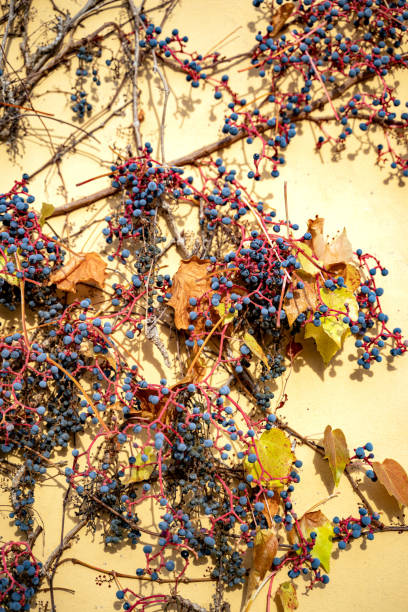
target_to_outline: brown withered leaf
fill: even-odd
[[[292,292],[294,297],[290,299],[285,299],[284,305],[284,309],[286,313],[289,325],[291,326],[299,315],[307,310],[313,311],[316,310],[320,302],[317,290],[315,283],[304,281],[304,289],[294,289]]]
[[[274,12],[272,16],[271,23],[273,27],[272,35],[275,39],[284,26],[286,22],[292,13],[295,7],[294,3],[285,3],[279,7],[279,9]]]
[[[379,462],[373,462],[373,469],[380,483],[385,487],[389,494],[395,498],[400,506],[408,506],[408,475],[402,466],[395,460],[388,458],[381,463]]]
[[[282,605],[283,612],[289,612],[298,608],[298,601],[296,593],[296,588],[292,581],[286,581],[280,585],[276,592],[276,596],[280,601]]]
[[[274,529],[262,529],[258,528],[256,533],[253,551],[253,560],[252,565],[248,579],[248,583],[246,605],[245,611],[248,612],[255,598],[257,588],[265,576],[267,571],[271,568],[273,560],[276,555],[278,547],[278,542]]]
[[[325,428],[323,444],[325,452],[325,456],[328,460],[333,477],[336,486],[338,486],[340,479],[349,460],[349,454],[345,435],[341,429],[332,429],[330,425]]]
[[[347,237],[345,228],[340,235],[339,233],[329,244],[326,240],[323,233],[324,225],[324,219],[316,216],[316,218],[308,221],[308,231],[312,234],[311,242],[311,246],[314,253],[323,263],[326,268],[334,264],[345,263],[350,262],[353,256],[353,252],[351,244]]]
[[[88,253],[80,253],[76,255],[72,255],[67,263],[59,269],[52,273],[49,280],[50,284],[56,283],[58,289],[69,292],[76,292],[78,283],[84,283],[103,288],[105,281],[105,277],[107,264],[98,253],[92,252]]]
[[[194,363],[192,370],[189,374],[175,384],[170,387],[174,388],[178,386],[182,386],[191,383],[198,383],[202,381],[205,376],[207,370],[205,358],[201,355],[195,360],[197,352],[197,347],[194,353],[190,363]],[[189,368],[188,364],[187,371]]]
[[[152,420],[156,418],[158,414],[162,411],[166,404],[168,397],[162,396],[157,404],[152,404],[149,400],[149,396],[156,394],[150,389],[146,389],[138,388],[135,394],[135,397],[138,401],[138,405],[135,401],[134,408],[130,411],[135,414],[136,414],[144,419]],[[169,403],[162,418],[164,423],[170,423],[174,417],[174,403]]]
[[[189,313],[192,309],[189,305],[189,298],[193,297],[198,298],[211,289],[211,280],[207,270],[209,264],[209,260],[201,260],[195,255],[187,260],[182,260],[173,280],[172,296],[168,303],[174,310],[175,324],[177,328],[186,330],[190,324]]]

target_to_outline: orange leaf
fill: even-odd
[[[105,273],[107,265],[105,261],[97,253],[91,252],[89,253],[80,253],[76,255],[72,255],[69,261],[62,267],[54,272],[50,277],[50,284],[55,283],[59,289],[69,292],[76,292],[78,283],[86,283],[103,288],[105,280]]]
[[[316,218],[308,221],[308,229],[312,236],[311,241],[311,246],[314,253],[323,263],[325,267],[340,263],[344,264],[352,260],[353,252],[351,244],[347,237],[345,229],[329,243],[325,240],[323,233],[324,223],[324,219],[316,216]]]
[[[264,494],[263,502],[265,506],[265,510],[264,514],[269,528],[276,526],[272,518],[277,514],[281,498],[280,495],[280,489],[273,489],[274,494],[271,498]]]
[[[352,264],[338,263],[340,264],[333,264],[329,266],[329,270],[330,274],[337,277],[340,276],[344,277],[345,284],[348,289],[353,292],[357,290],[360,285],[361,281],[361,277],[360,272],[358,268]]]
[[[190,323],[189,314],[191,308],[189,305],[189,298],[193,297],[199,298],[211,289],[211,280],[207,270],[209,264],[209,260],[201,260],[195,255],[188,260],[182,260],[173,280],[172,296],[168,303],[175,311],[175,324],[178,329],[187,329]]]
[[[285,299],[284,309],[286,313],[289,325],[292,326],[298,315],[308,310],[312,311],[316,310],[320,302],[318,292],[315,283],[304,281],[304,289],[296,289],[292,291],[294,297],[290,299]]]
[[[328,520],[324,514],[319,510],[305,513],[299,520],[299,526],[302,534],[308,536],[309,532],[318,527],[322,525]],[[289,538],[291,542],[296,541],[297,537],[294,532],[289,532]]]
[[[380,483],[387,489],[388,493],[396,499],[400,507],[404,505],[408,507],[408,477],[406,472],[402,466],[395,460],[387,458],[382,463],[378,462],[373,462],[373,469]]]

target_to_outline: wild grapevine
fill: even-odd
[[[257,106],[232,90],[228,74],[217,77],[221,65],[229,62],[217,51],[204,55],[187,51],[188,37],[173,28],[166,37],[148,12],[139,11],[129,2],[134,29],[113,28],[126,58],[139,51],[143,59],[184,72],[192,87],[212,87],[215,100],[225,100],[224,138],[180,160],[166,163],[163,116],[160,159],[135,127],[135,153],[112,164],[107,173],[118,199],[102,230],[107,246],[103,253],[76,253],[45,227],[46,219],[59,211],[38,209],[28,187],[32,173],[27,173],[0,197],[0,304],[21,314],[21,329],[0,338],[0,449],[5,467],[14,470],[10,490],[10,518],[21,540],[1,543],[0,612],[31,609],[37,590],[48,581],[52,610],[56,609],[53,579],[60,564],[67,560],[103,574],[117,585],[116,596],[126,610],[144,610],[151,605],[169,606],[174,603],[192,611],[204,609],[182,597],[182,583],[195,580],[189,572],[198,560],[206,560],[207,573],[200,579],[218,584],[211,610],[228,610],[223,589],[248,585],[244,609],[249,610],[264,585],[268,586],[267,607],[270,611],[275,575],[288,575],[277,591],[285,609],[295,609],[297,577],[308,576],[309,587],[328,584],[332,546],[347,550],[355,539],[373,540],[376,533],[407,530],[403,525],[385,525],[352,474],[360,469],[366,478],[386,487],[401,506],[408,504],[408,475],[396,460],[374,461],[373,443],[364,441],[350,452],[343,431],[326,426],[322,443],[312,442],[294,430],[279,414],[288,397],[276,395],[277,381],[302,350],[303,339],[312,338],[326,365],[342,348],[347,336],[353,336],[357,365],[367,371],[383,360],[402,356],[408,349],[400,328],[392,326],[381,304],[381,279],[389,273],[375,256],[352,248],[345,232],[326,242],[323,218],[310,219],[304,229],[253,196],[238,172],[214,153],[242,138],[248,147],[258,147],[245,178],[261,180],[264,170],[277,177],[300,121],[314,121],[322,133],[315,146],[345,147],[357,121],[361,132],[381,133],[384,141],[376,146],[378,160],[406,178],[408,167],[398,139],[407,125],[408,113],[396,111],[402,103],[386,76],[408,64],[404,46],[408,16],[405,2],[304,1],[296,3],[276,1],[268,25],[256,34],[255,46],[243,56],[249,64],[242,69],[258,72],[264,91]],[[347,477],[360,502],[347,516],[328,519],[319,509],[297,516],[293,504],[303,465],[294,454],[293,439],[328,459],[335,484]],[[157,588],[152,595],[121,585],[121,575],[63,555],[71,540],[85,527],[99,534],[108,550],[126,546],[142,551],[144,560],[130,578],[175,585],[172,595]],[[50,473],[59,475],[66,488],[64,507],[73,506],[77,523],[48,558],[39,562],[32,550],[39,532],[35,511],[35,493]],[[67,51],[79,61],[70,101],[77,123],[94,112],[86,91],[88,79],[100,86],[103,30],[73,44]],[[135,360],[135,348],[146,339],[154,343],[165,365],[170,363],[169,349],[160,330],[167,330],[179,339],[182,362],[174,383],[152,377],[148,364]],[[11,143],[19,128],[27,87],[3,81],[4,113],[1,132]],[[194,245],[189,247],[173,215],[181,205],[189,205],[199,218]],[[176,274],[161,274],[161,259],[174,245],[182,258]],[[382,85],[373,93],[347,93],[375,76]],[[103,70],[120,72],[121,61],[109,55]],[[144,520],[148,506],[158,518],[157,529]],[[115,263],[119,281],[109,282],[107,267]],[[253,0],[254,9],[270,8],[265,1]],[[243,562],[248,549],[253,550],[250,569]],[[190,176],[183,167],[192,162],[198,165]],[[331,115],[315,114],[329,106]]]

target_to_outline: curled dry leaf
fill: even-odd
[[[246,612],[250,609],[257,593],[257,589],[268,571],[272,566],[273,560],[276,556],[278,544],[274,529],[261,529],[258,527],[254,542],[252,566],[249,574],[247,591],[246,606]]]
[[[298,601],[296,593],[296,588],[292,581],[286,581],[280,585],[276,593],[276,597],[280,600],[284,612],[290,612],[298,608]]]
[[[103,288],[105,280],[106,263],[98,253],[91,252],[89,253],[80,253],[76,255],[71,255],[69,262],[51,274],[49,282],[57,285],[58,289],[69,292],[76,292],[78,283],[84,283]]]
[[[373,469],[380,483],[387,489],[388,493],[396,499],[400,507],[403,506],[408,506],[408,476],[404,468],[395,460],[388,458],[381,463],[379,462],[372,462]]]
[[[316,216],[316,218],[308,221],[308,230],[312,236],[310,243],[313,251],[319,260],[321,260],[326,268],[334,264],[345,263],[350,262],[353,256],[353,252],[351,244],[347,237],[345,228],[342,233],[338,235],[328,244],[323,234],[324,224],[324,219]]]
[[[319,297],[317,288],[315,283],[304,281],[304,289],[296,289],[292,291],[294,297],[290,299],[285,299],[284,309],[286,313],[289,325],[290,327],[300,314],[308,310],[315,311],[319,305]]]
[[[179,268],[174,277],[172,291],[172,296],[168,303],[174,310],[175,324],[177,328],[187,330],[190,323],[189,314],[191,308],[189,305],[189,298],[193,297],[199,298],[211,289],[211,280],[207,268],[209,264],[209,260],[201,260],[195,255],[188,260],[181,261]]]
[[[272,34],[274,39],[282,29],[288,19],[292,13],[295,7],[294,3],[290,3],[288,2],[279,7],[272,15],[271,24],[273,26],[273,30]]]
[[[299,521],[299,526],[301,533],[304,538],[309,538],[311,532],[315,532],[317,536],[311,552],[312,557],[317,557],[320,561],[323,568],[328,572],[330,571],[330,560],[332,547],[333,531],[332,525],[328,518],[319,510],[305,513]],[[289,539],[292,544],[298,541],[298,537],[293,530],[289,532]]]
[[[341,429],[332,429],[330,425],[325,428],[323,444],[325,452],[325,456],[329,461],[330,468],[332,472],[335,485],[338,486],[340,479],[349,460],[349,454],[345,435]]]

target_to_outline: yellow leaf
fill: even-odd
[[[330,425],[325,428],[323,444],[325,452],[325,456],[329,461],[330,468],[332,472],[333,478],[336,486],[338,486],[340,479],[349,460],[349,454],[344,433],[341,429],[332,429]]]
[[[269,489],[283,487],[286,483],[293,462],[295,458],[291,450],[291,446],[289,438],[279,429],[273,428],[263,433],[258,440],[254,442],[255,448],[252,453],[257,454],[257,458],[255,462],[250,462],[247,457],[244,460],[244,468],[246,473],[251,475]],[[252,486],[256,486],[255,482]]]
[[[298,601],[296,593],[296,587],[292,582],[288,581],[281,584],[278,589],[276,593],[276,597],[280,599],[281,605],[282,603],[283,612],[290,612],[298,608]]]
[[[268,361],[265,355],[263,350],[254,337],[254,336],[248,333],[245,333],[244,338],[243,338],[245,343],[248,347],[258,358],[262,360],[265,365],[268,366]]]
[[[150,477],[156,466],[157,462],[156,451],[155,453],[154,447],[149,446],[144,447],[142,452],[137,455],[135,463],[131,467],[129,476],[125,483],[128,484],[134,482],[138,482],[146,480]],[[142,461],[142,454],[147,455],[147,461]]]
[[[339,288],[333,291],[323,287],[320,291],[321,300],[331,309],[343,314],[330,315],[320,318],[321,325],[317,327],[312,322],[305,325],[305,338],[314,338],[318,351],[321,355],[326,366],[335,354],[342,348],[345,338],[351,332],[348,324],[343,322],[343,317],[347,315],[353,320],[357,319],[358,315],[358,306],[357,301],[353,294],[350,290],[343,288]]]
[[[298,253],[297,258],[301,266],[300,270],[314,277],[319,271],[318,267],[308,258],[312,258],[316,263],[318,265],[323,266],[322,262],[315,256],[311,248],[308,244],[304,243],[301,247],[304,254],[300,252]],[[308,257],[304,256],[307,255]]]
[[[3,278],[8,284],[13,285],[19,287],[19,280],[15,275],[7,273],[8,272],[0,272],[0,278]],[[0,269],[4,269],[7,270],[6,265],[6,261],[4,257],[0,255]]]
[[[352,319],[357,319],[358,315],[358,304],[353,292],[346,288],[338,288],[333,291],[326,288],[320,289],[320,295],[322,300],[330,309],[334,309],[343,312],[345,317],[346,313],[347,315],[345,306],[348,306],[348,316]]]
[[[337,344],[337,342],[330,337],[322,326],[317,327],[312,323],[308,323],[305,327],[305,339],[312,338],[315,340],[317,349],[323,359],[326,366],[337,352],[342,347]]]
[[[223,324],[227,324],[231,323],[238,313],[237,312],[233,313],[227,312],[226,314],[226,308],[224,302],[220,302],[218,306],[215,307],[216,310],[221,318],[223,318]]]
[[[40,215],[39,220],[40,225],[43,226],[47,218],[51,216],[55,209],[55,207],[51,204],[43,202]]]

